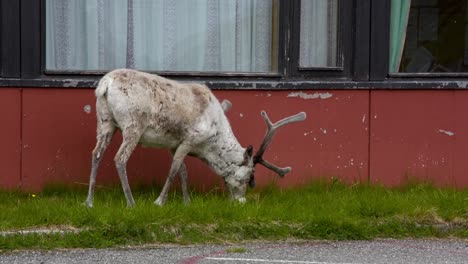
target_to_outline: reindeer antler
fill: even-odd
[[[264,139],[259,149],[255,155],[253,160],[255,165],[258,163],[275,172],[281,177],[283,177],[291,171],[291,167],[280,168],[270,163],[263,159],[263,155],[268,146],[278,129],[283,126],[288,124],[302,121],[306,119],[306,113],[302,112],[292,116],[287,117],[273,124],[270,120],[268,116],[265,111],[262,111],[261,114],[267,125],[267,131]]]

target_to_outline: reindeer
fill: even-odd
[[[266,161],[262,157],[278,128],[287,124],[305,120],[306,116],[304,112],[288,117],[273,124],[263,110],[261,114],[267,125],[267,133],[258,151],[254,156],[252,146],[242,147],[234,136],[225,113],[231,107],[231,103],[225,99],[221,104],[206,86],[193,83],[181,83],[151,74],[129,69],[119,69],[107,73],[100,81],[96,89],[97,142],[92,154],[92,163],[87,200],[85,204],[89,207],[93,207],[93,196],[99,163],[117,128],[122,131],[123,140],[114,159],[128,207],[135,205],[127,177],[126,164],[138,143],[151,147],[169,149],[173,156],[171,167],[162,190],[154,204],[162,206],[166,201],[169,189],[176,175],[180,176],[184,202],[188,204],[190,199],[187,189],[187,174],[184,158],[188,155],[196,157],[204,161],[223,179],[232,198],[242,203],[246,201],[245,194],[248,183],[252,188],[255,184],[254,173],[256,164],[261,164],[283,177],[291,171],[290,167],[280,168]]]

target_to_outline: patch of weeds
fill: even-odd
[[[243,253],[247,252],[247,249],[243,247],[234,247],[226,249],[226,252],[229,253]]]
[[[371,237],[366,231],[366,229],[351,220],[339,220],[327,218],[323,219],[320,219],[308,222],[304,226],[293,233],[295,237],[306,239],[320,239],[343,240],[363,240],[368,239]]]

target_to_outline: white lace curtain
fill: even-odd
[[[107,70],[124,67],[144,70],[167,71],[221,71],[244,72],[272,72],[272,58],[275,51],[272,42],[272,20],[273,0],[95,0],[46,0],[46,67],[50,70]]]

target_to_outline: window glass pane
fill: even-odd
[[[301,3],[300,28],[300,54],[299,61],[300,67],[335,67],[342,66],[338,54],[338,0],[303,0]]]
[[[142,70],[169,71],[261,72],[277,72],[277,27],[276,23],[279,0],[102,0],[46,0],[46,69],[51,70],[108,70],[116,68],[134,68]]]
[[[392,0],[391,9],[390,52],[390,72],[405,72],[409,73],[428,72],[468,72],[468,31],[467,0]]]

